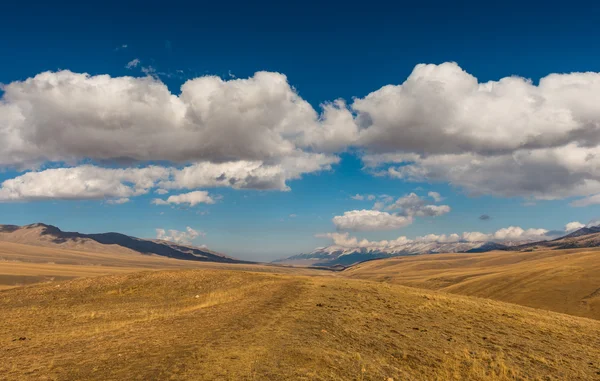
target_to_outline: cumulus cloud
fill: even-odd
[[[152,77],[112,77],[108,75],[92,75],[61,71],[42,73],[26,80],[13,82],[3,86],[4,93],[0,106],[0,119],[8,122],[0,124],[0,137],[15,144],[3,144],[0,148],[0,165],[25,166],[48,161],[74,161],[83,159],[186,162],[207,160],[217,162],[243,160],[277,163],[284,157],[297,156],[305,146],[318,151],[322,145],[325,149],[341,149],[347,143],[340,143],[337,134],[329,135],[330,131],[354,128],[351,112],[340,104],[324,104],[321,116],[289,85],[284,74],[259,71],[251,78],[224,80],[215,76],[206,76],[189,80],[183,84],[179,95],[172,94],[165,84]]]
[[[192,192],[170,196],[165,200],[157,198],[151,202],[156,205],[187,204],[192,207],[197,205],[201,203],[210,204],[214,204],[215,200],[210,196],[208,192],[204,191],[196,191]]]
[[[549,230],[543,229],[538,229],[532,228],[524,230],[521,227],[511,226],[506,228],[500,229],[493,234],[493,238],[498,241],[513,240],[538,240],[544,239]]]
[[[335,245],[343,247],[347,247],[351,248],[356,247],[385,247],[398,246],[406,244],[413,242],[413,241],[404,236],[399,237],[393,240],[371,241],[364,239],[360,240],[355,237],[351,237],[348,232],[342,233],[337,232],[333,233],[316,234],[316,236],[320,238],[328,238],[332,239]]]
[[[37,172],[29,172],[12,179],[5,180],[0,186],[0,202],[21,201],[30,201],[56,199],[66,200],[85,199],[91,200],[96,199],[125,199],[147,193],[159,179],[167,177],[169,173],[168,169],[157,166],[151,166],[143,168],[111,169],[87,165],[77,167],[49,169]]]
[[[586,227],[586,225],[582,223],[577,221],[573,221],[566,224],[564,229],[566,232],[570,232]]]
[[[356,144],[364,148],[368,153],[364,160],[369,167],[389,163],[402,163],[398,166],[387,167],[379,173],[408,180],[448,182],[464,188],[472,194],[489,194],[508,197],[514,196],[553,199],[600,193],[600,113],[595,101],[600,93],[600,73],[552,74],[541,79],[538,85],[529,80],[518,77],[508,77],[495,81],[481,83],[454,63],[446,63],[439,65],[417,65],[404,84],[385,86],[363,98],[354,100],[351,108],[358,114],[357,123],[360,127],[359,137]]]
[[[118,169],[87,165],[65,168],[57,168],[27,172],[12,179],[6,180],[0,184],[0,202],[9,202],[59,199],[71,200],[127,198],[147,194],[152,188],[161,187],[155,192],[162,195],[168,193],[168,189],[193,189],[207,187],[231,187],[236,189],[289,190],[288,180],[299,178],[303,174],[330,169],[332,164],[338,161],[336,157],[315,154],[317,158],[308,157],[284,158],[280,164],[266,165],[261,161],[253,162],[241,161],[221,163],[200,162],[182,168],[154,166]]]
[[[172,230],[167,230],[160,228],[156,228],[156,239],[162,240],[169,241],[180,244],[190,244],[195,239],[200,236],[205,236],[205,233],[200,231],[195,230],[188,226],[185,231]]]
[[[366,198],[362,195],[358,194],[355,195],[350,197],[352,199],[360,201],[364,200]]]
[[[350,211],[346,211],[342,216],[335,216],[332,220],[336,227],[341,230],[367,231],[384,230],[391,230],[400,228],[408,225],[412,223],[412,217],[393,214],[375,210],[354,210]]]
[[[428,204],[427,200],[426,200],[414,193],[411,193],[398,199],[393,203],[385,208],[388,210],[401,210],[404,215],[409,216],[439,216],[450,212],[451,208],[447,205],[438,205]],[[439,194],[436,195],[439,199]]]

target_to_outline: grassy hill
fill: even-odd
[[[91,252],[76,250],[69,250],[61,248],[36,246],[0,241],[0,290],[34,283],[65,280],[77,278],[111,274],[129,273],[148,269],[201,268],[224,269],[236,269],[267,272],[271,271],[310,274],[316,271],[309,269],[296,269],[262,265],[246,264],[237,264],[197,261],[185,261],[154,255],[143,255],[133,252],[128,253],[120,250],[113,252]]]
[[[366,262],[347,269],[342,274],[351,278],[374,280],[423,288],[446,291],[452,293],[482,297],[591,318],[600,319],[600,249],[573,249],[571,250],[547,250],[527,252],[493,252],[481,254],[457,254],[423,255],[408,257],[400,257]]]
[[[327,276],[306,276],[219,270],[176,270],[105,276],[31,286],[0,291],[0,374],[2,379],[119,380],[125,379],[260,380],[304,379],[319,380],[592,380],[600,378],[600,321],[581,318],[482,299],[422,290],[395,285]]]

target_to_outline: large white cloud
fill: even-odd
[[[386,230],[394,230],[408,225],[412,223],[412,217],[408,216],[398,215],[375,210],[354,210],[350,211],[346,211],[342,216],[335,216],[332,220],[337,228],[343,230],[365,231]]]
[[[289,190],[288,180],[298,179],[304,174],[330,169],[340,159],[330,152],[342,150],[356,138],[357,130],[353,117],[343,101],[324,104],[321,116],[288,84],[286,76],[278,73],[260,72],[247,79],[223,80],[219,77],[209,76],[189,80],[182,85],[180,94],[176,95],[156,78],[94,76],[66,71],[41,73],[32,78],[3,85],[4,94],[0,101],[0,166],[21,170],[31,170],[3,183],[0,188],[0,201],[55,199],[123,199],[145,193],[157,185],[162,193],[170,189],[193,189],[205,187],[230,187],[238,189],[266,189]],[[39,166],[48,162],[68,168],[36,170]],[[145,163],[158,161],[166,164],[133,169],[131,162],[143,167]],[[120,169],[104,168],[106,161],[130,168]],[[98,165],[79,165],[90,160]],[[136,174],[139,178],[131,180],[129,174]]]
[[[4,94],[0,104],[0,138],[11,143],[0,146],[0,165],[26,166],[51,161],[76,161],[81,159],[154,161],[161,160],[176,162],[249,160],[276,161],[280,158],[297,155],[303,147],[338,151],[354,140],[352,131],[356,130],[351,113],[342,102],[324,105],[324,111],[321,116],[289,85],[285,76],[279,73],[259,72],[247,79],[234,79],[227,81],[213,75],[190,80],[183,84],[179,95],[175,95],[161,82],[153,78],[94,76],[66,71],[41,73],[24,81],[13,82],[3,86]]]
[[[465,188],[471,193],[551,199],[600,193],[600,110],[597,106],[600,95],[600,73],[553,74],[541,79],[537,85],[525,78],[513,77],[482,83],[452,62],[439,65],[417,65],[404,84],[386,86],[353,103],[352,110],[358,113],[357,122],[361,129],[356,144],[367,150],[366,165],[377,166],[387,163],[402,163],[378,172],[407,180],[447,182]]]
[[[169,174],[169,170],[163,167],[153,166],[142,168],[112,169],[88,165],[78,167],[49,169],[37,172],[28,172],[15,178],[6,180],[0,185],[0,202],[21,201],[29,201],[55,199],[71,200],[78,199],[116,199],[123,200],[130,197],[145,194],[152,188],[159,179],[166,178]]]
[[[57,168],[27,172],[14,178],[6,180],[0,184],[0,202],[45,200],[56,199],[68,200],[128,198],[148,193],[152,188],[159,187],[157,194],[169,193],[166,189],[193,189],[205,187],[232,187],[238,189],[261,189],[290,190],[285,181],[299,178],[301,174],[330,169],[332,164],[337,162],[338,158],[327,155],[316,154],[303,156],[299,158],[284,158],[280,164],[268,165],[261,162],[238,161],[223,163],[202,162],[181,168],[157,166],[118,169],[87,165],[65,168]]]

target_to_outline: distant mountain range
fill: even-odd
[[[343,267],[374,259],[423,254],[450,253],[474,253],[498,250],[509,251],[528,251],[544,249],[562,249],[592,247],[600,247],[600,225],[582,228],[567,235],[553,240],[534,242],[512,241],[514,242],[454,242],[450,243],[430,242],[413,242],[391,247],[346,247],[334,245],[319,248],[309,253],[301,254],[274,261],[274,263],[292,265],[334,267]]]
[[[65,232],[54,226],[38,223],[24,226],[8,225],[0,225],[0,241],[4,241],[39,246],[103,253],[114,253],[142,255],[155,255],[184,260],[202,261],[228,263],[248,263],[207,249],[160,240],[141,239],[114,232],[97,234],[85,234],[74,232]]]

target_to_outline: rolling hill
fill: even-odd
[[[600,321],[549,312],[483,299],[334,276],[306,276],[218,270],[180,270],[114,275],[23,287],[0,291],[0,379],[117,380],[128,379],[223,380],[597,380],[600,376]]]
[[[361,263],[345,270],[339,274],[351,278],[364,279],[444,291],[452,293],[481,297],[596,319],[600,319],[600,249],[543,250],[514,252],[492,252],[481,254],[452,254],[424,255],[375,260]]]
[[[182,260],[220,262],[225,263],[247,263],[207,249],[159,240],[150,240],[133,237],[118,233],[84,234],[73,232],[65,232],[54,226],[38,223],[24,226],[6,225],[0,225],[0,241],[55,248],[95,253],[112,253],[154,255]]]

